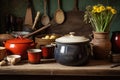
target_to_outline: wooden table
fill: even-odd
[[[54,59],[49,59],[51,60],[42,60],[40,64],[31,64],[26,61],[21,61],[19,64],[15,65],[1,66],[0,69],[0,75],[65,75],[63,76],[67,75],[66,76],[72,75],[72,76],[74,75],[77,76],[75,75],[80,76],[120,76],[120,68],[119,66],[114,68],[109,67],[112,65],[114,65],[108,61],[95,60],[91,60],[88,65],[84,66],[68,66],[62,65],[58,63],[56,63]]]

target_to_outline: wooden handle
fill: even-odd
[[[31,0],[27,0],[28,3],[27,4],[28,7],[31,7]]]
[[[44,0],[44,15],[48,14],[47,13],[46,8],[47,10],[47,0]]]
[[[38,11],[36,16],[35,19],[34,23],[32,27],[32,29],[34,29],[39,17],[40,16],[40,12]]]
[[[23,38],[26,38],[31,36],[47,28],[52,25],[50,24],[48,24],[39,29],[29,34],[23,36]]]
[[[58,0],[58,9],[60,9],[60,0]]]
[[[74,6],[73,10],[78,11],[78,0],[74,0]]]

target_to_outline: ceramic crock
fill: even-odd
[[[70,35],[64,36],[59,38],[55,40],[56,42],[56,46],[54,51],[54,55],[57,62],[64,65],[76,66],[79,65],[84,65],[89,62],[89,58],[91,50],[90,48],[89,39],[82,36],[75,36],[73,32],[70,32]]]
[[[120,55],[120,31],[114,31],[113,30],[111,39],[112,47],[112,52],[115,53],[119,53]]]
[[[27,50],[34,47],[35,46],[35,42],[34,44],[33,40],[25,38],[20,37],[12,39],[6,41],[4,44],[7,50],[12,54],[22,55],[21,56],[22,59],[26,59],[27,57]]]

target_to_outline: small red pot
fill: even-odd
[[[34,41],[26,38],[19,37],[17,38],[11,39],[6,41],[4,44],[7,50],[12,54],[22,55],[21,56],[22,59],[27,59],[27,50],[31,48],[34,48],[35,47],[35,43],[33,42]]]
[[[41,47],[42,51],[42,57],[45,59],[49,59],[54,57],[54,46],[50,45],[46,45]]]
[[[30,49],[26,52],[28,52],[28,62],[31,63],[35,64],[40,63],[41,55],[41,51],[42,53],[41,49]]]

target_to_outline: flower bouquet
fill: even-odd
[[[112,20],[114,15],[117,13],[116,9],[110,6],[105,6],[101,4],[96,4],[98,5],[91,6],[87,6],[86,9],[84,17],[84,21],[91,23],[92,26],[95,32],[109,32],[110,30],[110,24]]]

